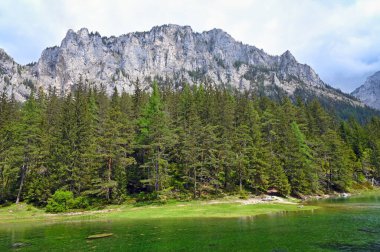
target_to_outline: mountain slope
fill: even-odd
[[[380,110],[380,71],[376,72],[372,76],[368,77],[364,84],[352,92],[353,97],[354,96],[370,107]]]
[[[14,94],[17,100],[21,100],[29,94],[31,89],[33,85],[32,79],[37,80],[31,76],[31,66],[22,66],[16,63],[4,50],[0,48],[0,92],[5,91],[9,94],[8,95]]]
[[[90,33],[84,28],[76,32],[69,30],[59,47],[48,48],[43,51],[40,59],[35,65],[21,66],[13,61],[8,59],[6,75],[12,79],[12,88],[0,77],[0,86],[7,86],[8,92],[14,92],[19,97],[25,97],[30,89],[42,87],[46,91],[50,85],[54,87],[63,94],[69,92],[80,79],[95,85],[103,85],[109,93],[116,87],[131,93],[134,89],[134,83],[139,82],[143,88],[149,88],[152,80],[176,86],[186,83],[207,83],[234,87],[240,90],[249,90],[272,97],[284,95],[292,96],[299,95],[304,96],[321,97],[349,104],[362,106],[362,104],[351,97],[330,87],[323,82],[310,66],[298,63],[292,54],[288,50],[280,56],[272,56],[253,46],[242,44],[220,29],[215,29],[200,33],[193,32],[190,26],[165,25],[154,27],[149,32],[136,32],[116,37],[102,37],[97,33]],[[14,71],[14,67],[23,69],[21,75]],[[24,82],[29,85],[19,84]]]

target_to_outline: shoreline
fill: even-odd
[[[46,213],[43,209],[39,209],[25,203],[14,204],[7,207],[0,208],[0,224],[15,223],[33,223],[37,221],[49,223],[50,222],[83,221],[123,219],[128,219],[132,220],[143,219],[180,218],[218,218],[241,217],[254,216],[264,214],[268,214],[289,211],[299,211],[310,210],[320,208],[317,206],[303,206],[299,200],[292,198],[285,198],[267,195],[263,196],[250,197],[246,199],[240,199],[236,197],[228,197],[219,199],[203,201],[201,200],[168,202],[162,205],[153,205],[136,206],[128,204],[116,205],[112,205],[100,210],[87,210],[53,214],[54,213]]]
[[[380,193],[380,188],[375,188],[371,190],[357,190],[350,193],[337,193],[307,196],[302,199],[290,197],[281,197],[268,195],[254,196],[252,195],[246,199],[242,199],[236,196],[227,196],[223,198],[210,200],[174,201],[174,200],[162,205],[154,204],[149,204],[141,206],[137,206],[132,204],[110,205],[100,210],[81,210],[55,214],[51,213],[47,213],[43,210],[24,203],[16,204],[6,207],[0,208],[0,225],[11,223],[34,223],[39,221],[46,223],[54,222],[81,221],[95,221],[121,219],[129,220],[146,219],[181,218],[219,218],[242,217],[276,213],[280,212],[313,210],[321,207],[317,204],[313,206],[312,202],[332,198],[357,196],[364,193]]]
[[[333,192],[329,194],[312,195],[308,195],[301,199],[301,202],[311,202],[317,200],[333,199],[338,198],[346,198],[355,197],[364,194],[380,193],[380,187],[376,186],[375,185],[372,189],[368,188],[358,189],[347,192],[337,193],[339,192]]]

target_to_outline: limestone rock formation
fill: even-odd
[[[45,49],[37,63],[25,66],[16,63],[2,51],[0,55],[0,87],[4,88],[10,93],[14,93],[18,99],[27,96],[31,88],[42,88],[46,90],[50,87],[55,87],[60,94],[67,94],[80,80],[92,85],[103,86],[110,94],[115,87],[120,91],[133,92],[136,81],[143,88],[148,89],[153,80],[176,87],[184,83],[194,84],[205,83],[216,85],[228,86],[241,90],[249,90],[271,96],[287,95],[294,96],[307,93],[308,96],[322,96],[331,99],[357,105],[361,103],[325,84],[318,76],[310,66],[298,63],[292,54],[288,50],[280,56],[272,56],[257,48],[237,41],[224,31],[216,29],[200,33],[194,32],[190,26],[165,25],[153,27],[149,32],[135,32],[117,37],[103,37],[98,33],[90,33],[85,27],[77,32],[69,30],[59,47],[53,47]]]
[[[372,76],[368,77],[364,84],[352,92],[353,97],[354,96],[370,107],[380,110],[380,71],[376,72]]]

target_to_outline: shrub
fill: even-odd
[[[0,207],[7,207],[12,205],[12,202],[10,201],[4,201],[1,205],[0,203]]]
[[[161,195],[156,192],[147,193],[145,192],[140,192],[136,197],[136,201],[135,205],[138,206],[142,206],[152,204],[163,204],[166,202],[165,198],[160,196]]]
[[[156,192],[149,193],[141,192],[137,195],[136,201],[139,202],[152,202],[157,200],[158,198],[158,193]]]
[[[73,202],[72,208],[77,209],[87,209],[89,206],[89,202],[87,198],[85,197],[80,196],[76,198],[75,198]]]
[[[239,193],[239,198],[242,199],[248,199],[249,197],[249,193],[243,189],[244,190],[240,190]]]
[[[59,190],[57,190],[48,201],[48,203],[46,207],[46,211],[49,212],[55,213],[64,212],[73,207],[74,203],[75,203],[73,193],[69,191]]]

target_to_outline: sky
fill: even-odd
[[[0,0],[0,46],[19,63],[26,64],[38,60],[44,48],[60,44],[68,29],[78,30],[85,27],[94,32],[98,32],[103,36],[120,35],[136,31],[148,31],[154,26],[168,24],[190,25],[196,33],[219,27],[237,40],[257,47],[272,55],[279,55],[289,49],[299,62],[310,65],[319,75],[323,81],[346,92],[350,92],[362,84],[368,76],[380,70],[380,0],[215,0],[53,0]]]

